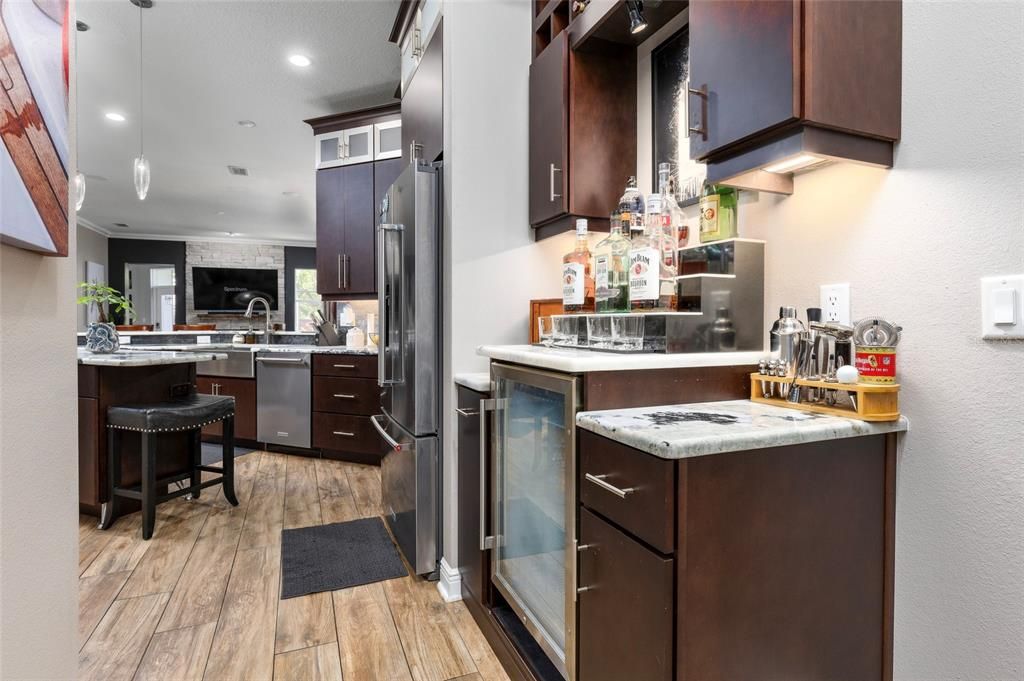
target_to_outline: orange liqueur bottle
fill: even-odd
[[[591,257],[587,241],[587,219],[578,219],[576,223],[576,241],[574,249],[563,257],[562,281],[563,285],[563,306],[565,312],[579,312],[583,310],[586,298],[594,296],[595,283],[592,270]]]

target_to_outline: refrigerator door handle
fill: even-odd
[[[374,415],[369,417],[372,424],[379,434],[388,444],[395,451],[402,451],[402,444],[393,439],[380,424],[378,421],[378,416]]]
[[[401,291],[403,284],[400,270],[393,279],[394,284],[389,291],[387,285],[389,278],[387,248],[387,237],[389,232],[396,233],[399,239],[398,259],[400,263],[404,244],[404,226],[400,224],[381,223],[378,228],[380,236],[380,278],[378,292],[381,317],[381,337],[385,340],[378,350],[378,385],[383,386],[401,384],[405,380],[400,372],[404,366],[404,335],[401,320]],[[390,358],[392,363],[399,371],[388,377],[387,370]],[[392,332],[397,326],[398,331],[397,342],[393,347],[391,341]],[[396,325],[393,316],[397,314],[399,318]],[[397,271],[399,263],[394,263]]]
[[[378,386],[384,386],[385,372],[385,349],[389,335],[387,323],[387,301],[385,293],[384,250],[384,235],[383,224],[377,224],[377,256],[376,271],[378,299],[379,327],[379,341],[383,339],[383,343],[378,342],[378,351],[377,355],[378,367]]]

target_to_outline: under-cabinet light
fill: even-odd
[[[793,172],[825,161],[826,159],[810,154],[800,154],[800,155],[784,160],[768,166],[764,167],[763,171],[774,173],[784,173]]]

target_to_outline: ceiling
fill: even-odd
[[[284,242],[311,243],[315,237],[315,184],[312,131],[302,120],[391,102],[400,78],[399,48],[387,40],[398,6],[398,0],[157,0],[143,14],[144,149],[151,166],[151,185],[146,201],[139,201],[133,187],[132,163],[139,150],[138,8],[126,0],[79,0],[76,17],[90,26],[88,31],[78,33],[78,166],[86,176],[87,193],[80,217],[114,236],[215,237]],[[288,63],[289,54],[308,55],[313,65],[303,69]],[[228,164],[249,169],[248,178],[230,175]],[[127,118],[119,124],[104,118],[112,110]],[[238,126],[239,120],[255,121],[253,129]]]

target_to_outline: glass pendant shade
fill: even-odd
[[[146,198],[150,184],[150,166],[148,161],[143,155],[134,159],[134,181],[136,192],[140,201]]]
[[[75,211],[80,211],[84,203],[86,191],[86,180],[84,175],[80,172],[77,172],[73,180],[73,184],[75,200]]]

